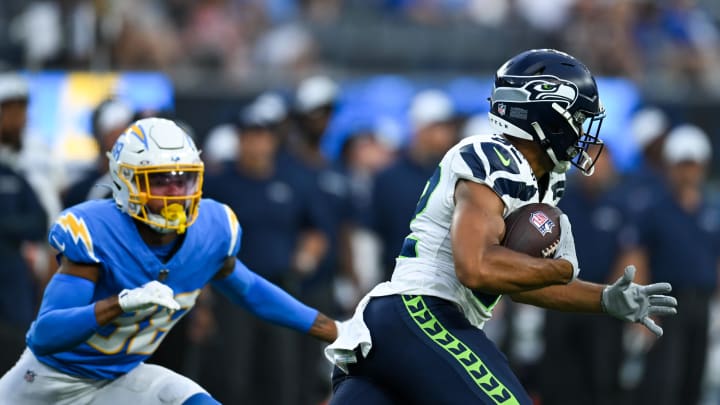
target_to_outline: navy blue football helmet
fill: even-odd
[[[509,136],[535,141],[543,148],[555,165],[552,171],[565,172],[573,165],[587,175],[592,174],[595,160],[601,152],[603,143],[598,136],[605,111],[600,101],[596,82],[588,68],[575,58],[563,52],[550,49],[538,49],[526,51],[510,59],[497,70],[491,99],[490,121],[494,128]],[[593,158],[588,155],[588,148],[594,145],[600,145]]]

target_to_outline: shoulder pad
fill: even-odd
[[[63,212],[51,227],[48,238],[50,244],[57,250],[73,262],[84,263],[97,263],[101,261],[96,257],[91,232],[85,220],[80,214],[72,210],[68,210]]]

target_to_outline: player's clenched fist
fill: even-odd
[[[160,305],[166,307],[171,310],[176,310],[180,309],[180,305],[173,299],[174,295],[171,288],[157,281],[150,281],[142,286],[134,289],[124,289],[119,294],[119,305],[124,312],[132,312],[149,308],[155,305]]]

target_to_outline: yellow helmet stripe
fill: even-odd
[[[133,124],[130,128],[130,132],[143,142],[143,144],[147,146],[147,140],[143,129],[136,124]]]

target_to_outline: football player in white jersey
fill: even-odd
[[[380,283],[360,302],[353,318],[342,325],[349,330],[326,349],[326,355],[336,366],[333,377],[334,393],[331,404],[524,404],[532,402],[510,368],[506,358],[485,335],[481,328],[502,295],[508,295],[515,301],[563,311],[603,312],[618,318],[642,323],[660,337],[662,329],[649,317],[676,313],[676,299],[666,295],[672,288],[667,282],[644,286],[633,283],[635,268],[629,265],[623,277],[611,285],[592,284],[578,279],[579,268],[568,216],[560,217],[561,239],[553,258],[535,258],[500,246],[505,232],[504,217],[525,204],[541,202],[556,206],[565,188],[565,172],[573,167],[591,176],[595,159],[587,153],[591,145],[603,145],[598,136],[604,112],[593,75],[580,61],[565,53],[548,49],[526,51],[505,62],[496,73],[489,116],[497,134],[472,136],[461,141],[446,154],[421,195],[390,282]]]

